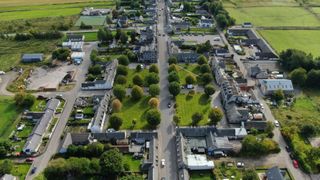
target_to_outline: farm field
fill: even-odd
[[[304,51],[308,53],[312,53],[315,57],[320,56],[320,43],[319,45],[320,39],[320,31],[316,30],[263,30],[258,32],[263,36],[265,40],[269,42],[271,45],[278,53],[289,48],[293,48],[298,49]]]
[[[66,0],[27,0],[29,1],[21,0],[0,0],[0,5],[1,7],[10,6],[16,6],[18,4],[22,6],[25,5],[32,5],[49,4],[62,4],[66,3]],[[69,3],[84,2],[90,2],[93,0],[68,0],[67,2]],[[106,0],[94,0],[96,1],[100,1],[102,2]]]
[[[194,94],[196,95],[190,96],[186,94],[181,94],[176,97],[176,101],[178,106],[177,109],[176,114],[179,118],[180,116],[180,121],[179,125],[184,126],[190,126],[192,122],[192,115],[197,112],[201,113],[203,115],[203,119],[200,121],[198,125],[206,125],[208,122],[208,113],[210,109],[210,98],[206,97],[206,95],[198,93]]]
[[[248,8],[225,8],[230,13],[231,17],[236,18],[236,24],[241,24],[244,22],[251,22],[255,26],[263,26],[267,27],[274,26],[320,26],[320,21],[316,17],[307,11],[300,7],[252,7]]]
[[[297,4],[296,1],[292,0],[223,0],[223,3],[225,7],[236,7],[234,6],[243,7],[251,7],[268,6],[298,6],[298,2]]]
[[[122,100],[122,106],[123,104],[121,111],[117,113],[113,113],[118,115],[123,119],[123,123],[120,129],[143,129],[147,129],[148,127],[147,121],[145,117],[145,114],[150,108],[148,104],[150,97],[146,96],[141,99],[142,100],[137,101],[133,101],[131,98],[127,97]],[[132,128],[132,120],[135,120],[136,122],[135,126]]]
[[[97,26],[101,26],[105,24],[106,22],[106,17],[104,16],[94,16],[96,17],[88,16],[81,16],[77,21],[75,25],[76,26],[80,26],[82,22],[86,25]]]
[[[12,97],[0,96],[0,115],[1,113],[0,120],[0,139],[7,139],[17,123],[18,114],[19,114],[18,110]]]

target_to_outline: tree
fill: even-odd
[[[154,128],[158,125],[160,124],[161,120],[161,118],[160,113],[158,109],[151,109],[147,111],[146,116],[147,121],[150,126]]]
[[[153,97],[157,96],[158,94],[159,96],[160,90],[160,89],[159,85],[155,84],[153,84],[149,86],[149,94]]]
[[[13,164],[11,160],[7,159],[6,159],[1,163],[0,164],[0,174],[2,175],[7,174],[11,174],[11,171],[13,167]]]
[[[142,68],[140,64],[139,63],[136,67],[136,71],[139,72],[143,69]]]
[[[129,61],[128,57],[125,55],[120,55],[122,56],[118,57],[118,60],[119,64],[126,66],[128,66],[130,62]]]
[[[121,29],[117,29],[116,31],[115,38],[117,40],[119,40],[121,35],[122,31]]]
[[[169,73],[168,77],[168,81],[171,82],[180,82],[179,76],[177,72],[173,71]]]
[[[210,73],[211,71],[210,66],[207,64],[202,64],[200,67],[200,72],[203,73]]]
[[[183,5],[183,10],[184,12],[188,12],[192,11],[193,7],[192,6],[189,2],[184,2]]]
[[[86,80],[87,81],[93,81],[97,78],[92,74],[88,74]]]
[[[97,65],[90,66],[88,70],[89,75],[90,74],[97,75],[101,74],[102,68],[100,65],[96,64]]]
[[[178,62],[177,58],[175,56],[171,56],[170,58],[169,56],[168,62],[170,65],[173,64],[177,64]]]
[[[214,94],[215,93],[215,89],[212,85],[208,84],[210,85],[206,85],[204,91],[207,96],[210,96]]]
[[[122,84],[122,85],[127,83],[127,79],[126,76],[122,75],[118,75],[116,79],[116,83],[118,84]]]
[[[301,129],[300,131],[301,135],[307,138],[315,136],[317,134],[318,130],[317,126],[316,126],[312,124],[304,124]]]
[[[201,75],[201,79],[202,81],[205,85],[211,83],[213,79],[213,77],[211,73],[205,73]]]
[[[294,69],[289,75],[289,76],[293,83],[297,85],[302,86],[304,85],[307,79],[307,71],[305,69],[301,68],[296,68],[298,69]]]
[[[108,44],[112,42],[113,40],[113,35],[111,30],[109,29],[105,29],[105,40]]]
[[[196,50],[197,53],[201,54],[209,52],[212,48],[212,45],[211,45],[209,40],[208,39],[205,43],[199,44],[197,45]]]
[[[291,71],[295,69],[300,67],[303,68],[308,71],[315,67],[315,64],[313,58],[311,54],[307,54],[304,52],[300,50],[292,49],[288,49],[286,50],[281,52],[279,56],[280,57],[280,61],[283,68],[289,71]]]
[[[181,120],[179,116],[175,115],[174,114],[173,119],[174,122],[177,126],[179,124]]]
[[[44,176],[47,178],[45,179],[55,180],[64,179],[68,174],[67,162],[65,159],[61,158],[57,158],[50,161],[48,165],[45,169],[44,172]]]
[[[194,126],[198,124],[203,118],[203,115],[201,113],[197,112],[193,114],[192,117],[192,125],[194,125]]]
[[[157,108],[159,105],[159,99],[157,98],[151,98],[148,103],[151,108]]]
[[[15,100],[16,105],[21,107],[24,108],[29,108],[33,105],[36,100],[35,96],[32,96],[34,95],[28,93],[20,92],[21,93],[17,93],[14,98]]]
[[[117,71],[117,75],[122,75],[127,76],[128,72],[128,67],[127,66],[119,65],[118,64]]]
[[[70,174],[74,177],[81,177],[81,176],[90,172],[90,160],[87,158],[82,158],[72,157],[68,159],[67,160],[67,167],[69,171],[67,172]]]
[[[258,138],[252,135],[247,135],[242,141],[242,145],[241,152],[243,155],[255,157],[260,156],[271,153],[276,153],[280,152],[280,149],[277,143],[271,139],[267,138]]]
[[[122,107],[122,104],[120,100],[118,99],[114,99],[112,102],[111,106],[114,113],[115,112],[120,112]]]
[[[308,86],[313,87],[318,87],[318,83],[320,82],[320,70],[317,70],[313,69],[309,71],[307,75],[307,78],[306,82]]]
[[[63,61],[69,60],[68,59],[70,56],[71,51],[69,49],[65,48],[60,48],[58,49],[54,51],[53,51],[52,55],[52,59],[57,59]]]
[[[89,157],[100,157],[104,151],[104,144],[103,144],[99,142],[95,142],[88,144],[86,148],[88,156]]]
[[[155,73],[159,73],[159,67],[158,69],[157,65],[153,64],[149,67],[149,72],[152,73],[152,72]]]
[[[144,94],[144,92],[142,88],[140,86],[134,85],[131,92],[131,96],[133,100],[138,100],[142,98]]]
[[[99,41],[104,42],[106,41],[106,33],[104,29],[100,28],[97,33],[97,37]]]
[[[171,64],[168,69],[169,74],[170,73],[174,71],[177,72],[178,72],[178,68],[175,64]]]
[[[120,37],[120,42],[123,44],[127,43],[128,39],[128,35],[124,32],[121,32]]]
[[[126,54],[130,62],[136,62],[137,60],[137,55],[133,52],[130,50],[128,50]]]
[[[133,84],[140,86],[143,86],[144,82],[142,77],[140,76],[142,75],[136,74],[133,78],[132,80]]]
[[[146,75],[145,79],[145,83],[148,85],[154,84],[158,84],[159,82],[159,77],[157,73],[148,73],[150,74]]]
[[[285,98],[285,96],[282,89],[279,89],[275,91],[272,96],[275,101],[279,103],[281,101]]]
[[[241,179],[246,180],[259,180],[259,176],[258,175],[254,169],[247,169],[249,170],[245,170],[243,173],[243,178]]]
[[[223,113],[221,109],[217,108],[212,108],[208,115],[208,117],[210,120],[210,121],[213,125],[217,125],[218,122],[220,122],[223,116]]]
[[[216,17],[217,24],[218,24],[221,29],[225,29],[228,25],[228,23],[229,25],[228,20],[225,14],[219,13]]]
[[[100,163],[101,169],[103,169],[102,173],[107,176],[110,175],[116,175],[120,174],[123,170],[123,162],[122,155],[119,151],[118,149],[114,148],[102,154],[102,155],[100,158]]]
[[[120,130],[119,129],[121,126],[123,122],[122,118],[115,114],[113,114],[109,119],[109,126],[114,129],[116,130]]]
[[[171,82],[169,85],[169,89],[170,95],[171,93],[174,97],[178,95],[179,94],[181,89],[180,88],[180,84],[177,82]]]
[[[185,79],[186,83],[186,84],[190,85],[188,84],[195,84],[196,83],[196,79],[195,76],[191,75],[193,74],[188,74]]]
[[[133,31],[131,33],[130,31],[130,35],[131,43],[137,42],[136,41],[137,33]]]
[[[126,93],[126,89],[122,86],[120,85],[115,85],[113,89],[113,92],[114,96],[120,100],[121,100],[125,97]]]
[[[199,65],[207,64],[208,62],[207,58],[203,55],[202,55],[198,57],[197,62]]]

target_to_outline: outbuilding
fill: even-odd
[[[23,54],[21,60],[23,63],[28,63],[39,62],[43,61],[43,54],[39,53],[35,54]]]

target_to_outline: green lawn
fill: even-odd
[[[31,164],[26,163],[22,163],[20,164],[14,164],[14,166],[11,172],[12,174],[13,175],[19,177],[19,179],[25,179],[26,176],[30,168]]]
[[[188,76],[190,74],[194,75],[198,80],[198,84],[199,82],[198,76],[200,73],[199,65],[197,64],[179,64],[179,69],[178,74],[180,79],[180,83],[181,85],[185,85],[186,84],[185,80],[186,76]]]
[[[0,128],[0,139],[7,139],[11,133],[15,128],[18,122],[17,119],[20,112],[17,108],[13,99],[14,98],[4,96],[0,96]]]
[[[143,78],[141,79],[145,79],[145,78],[149,73],[148,69],[144,69],[139,72],[138,72],[134,69],[129,69],[129,71],[127,77],[127,82],[126,87],[132,87],[134,85],[132,81],[132,80],[135,75],[139,75]]]
[[[259,26],[320,26],[320,21],[316,17],[309,12],[300,7],[252,7],[248,8],[226,8],[232,17],[236,19],[236,24],[241,24],[244,22],[250,22],[254,24],[252,25]]]
[[[190,180],[214,180],[213,173],[209,171],[190,171]]]
[[[140,172],[140,164],[141,164],[140,160],[136,160],[132,158],[134,157],[130,154],[125,154],[121,157],[123,157],[123,162],[124,164],[128,164],[130,168],[130,171],[133,172]]]
[[[223,3],[224,7],[233,7],[237,6],[244,7],[252,7],[269,6],[298,6],[298,3],[294,0],[223,0]]]
[[[320,31],[316,30],[261,30],[263,31],[259,31],[259,32],[271,45],[277,52],[280,52],[289,48],[293,48],[298,49],[304,51],[308,53],[312,53],[315,56],[320,56]]]
[[[122,107],[121,112],[115,113],[116,114],[120,116],[123,120],[123,123],[121,127],[119,128],[122,129],[148,129],[148,125],[145,116],[145,114],[150,108],[148,104],[150,97],[144,96],[141,100],[137,101],[133,101],[131,98],[127,97],[123,100],[122,101]],[[136,120],[136,125],[132,128],[132,120]]]
[[[39,112],[44,111],[46,106],[46,101],[44,100],[40,100],[38,98],[30,109],[30,111],[35,111]]]
[[[313,126],[320,127],[320,120],[319,122],[320,112],[319,106],[320,104],[320,91],[310,90],[304,90],[304,94],[297,95],[295,102],[293,106],[289,108],[285,107],[276,108],[272,108],[272,111],[276,119],[280,121],[282,128],[282,132],[288,135],[284,136],[291,140],[294,152],[297,152],[298,160],[300,160],[301,167],[303,167],[301,163],[301,159],[308,165],[310,166],[310,170],[315,173],[319,173],[319,169],[316,168],[316,161],[318,161],[311,156],[309,152],[310,152],[311,146],[306,139],[300,136],[299,130],[301,130],[304,124],[312,124]]]
[[[83,34],[85,37],[85,42],[87,42],[98,41],[97,34],[97,32],[87,32],[83,33],[77,33],[79,34]]]
[[[209,100],[206,95],[198,93],[194,94],[196,95],[190,96],[183,94],[181,94],[176,97],[176,101],[178,106],[177,108],[176,115],[180,117],[182,121],[178,124],[182,126],[187,126],[191,125],[192,121],[192,115],[197,112],[201,113],[203,115],[203,119],[200,121],[198,125],[206,125],[208,122],[208,113],[211,107],[211,101],[210,97]]]

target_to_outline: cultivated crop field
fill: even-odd
[[[22,6],[25,5],[31,5],[48,4],[62,4],[66,3],[83,2],[92,2],[92,0],[26,0],[0,0],[0,5],[1,7],[8,6],[16,6],[18,4]],[[94,0],[97,1],[105,1],[103,0]]]
[[[228,11],[232,17],[236,19],[236,24],[241,24],[244,22],[250,22],[254,24],[252,25],[259,26],[315,26],[320,26],[320,21],[316,17],[309,12],[300,7],[251,7],[249,8],[227,8],[227,12]]]
[[[223,3],[225,7],[252,7],[269,6],[298,6],[298,4],[296,1],[292,0],[223,0]]]
[[[263,36],[265,40],[271,44],[271,45],[278,53],[289,48],[292,48],[302,50],[308,53],[312,53],[315,56],[320,56],[320,31],[318,30],[263,30],[258,32]]]

